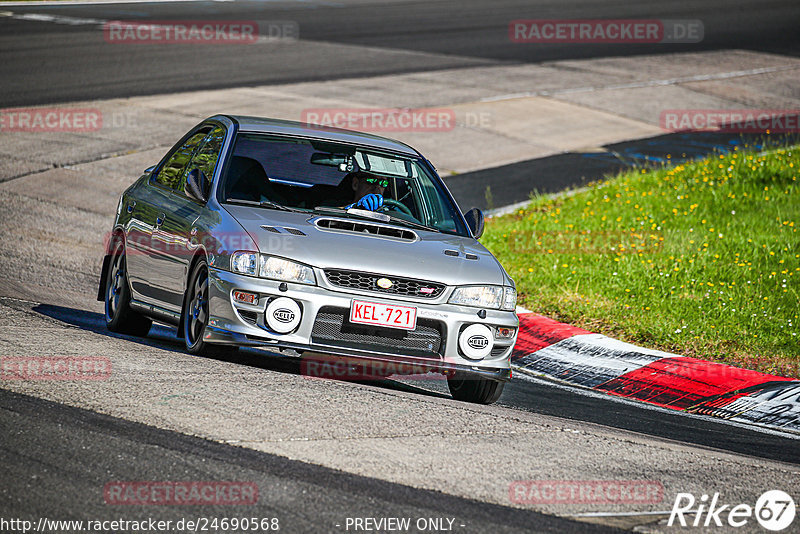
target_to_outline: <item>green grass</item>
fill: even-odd
[[[762,154],[738,151],[664,169],[639,169],[592,185],[587,189],[550,198],[534,197],[528,207],[513,214],[488,220],[482,242],[494,253],[516,281],[521,304],[535,312],[600,333],[649,347],[788,376],[800,377],[800,299],[797,292],[800,279],[800,192],[796,175],[800,164],[800,147],[793,146]]]

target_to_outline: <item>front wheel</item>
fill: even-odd
[[[453,374],[448,376],[448,387],[453,398],[460,401],[481,404],[491,404],[497,401],[501,395],[503,391],[505,383],[480,377],[459,371]]]
[[[228,355],[236,353],[239,348],[235,346],[213,345],[206,343],[203,339],[204,332],[209,320],[209,280],[207,263],[204,259],[196,264],[189,279],[188,289],[186,293],[182,326],[186,348],[191,354],[202,355]]]
[[[106,274],[105,287],[105,320],[107,328],[113,332],[143,337],[147,335],[152,325],[152,320],[137,313],[130,308],[131,295],[127,275],[127,267],[124,243],[122,239],[117,239],[114,245],[109,269]]]
[[[201,260],[196,265],[189,280],[188,289],[186,296],[183,325],[183,332],[187,350],[193,354],[202,354],[209,345],[203,341],[202,337],[208,321],[209,310],[208,303],[209,288],[208,283],[208,269],[205,260]]]

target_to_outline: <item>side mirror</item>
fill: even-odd
[[[187,195],[201,202],[205,202],[207,200],[208,180],[203,171],[197,168],[195,168],[188,173],[184,187],[184,190]]]
[[[475,238],[478,239],[482,236],[484,229],[484,214],[479,208],[473,208],[464,214],[466,222]]]

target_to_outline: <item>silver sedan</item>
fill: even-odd
[[[312,376],[334,365],[360,369],[361,377],[434,373],[444,374],[454,398],[483,404],[497,401],[510,374],[509,358],[517,336],[516,285],[493,255],[477,241],[483,230],[483,215],[477,208],[462,214],[432,165],[417,151],[403,143],[371,135],[279,120],[221,115],[207,119],[188,132],[164,157],[122,194],[108,242],[97,298],[104,302],[107,327],[116,332],[146,336],[153,320],[177,326],[190,353],[259,347],[303,358],[303,371]]]

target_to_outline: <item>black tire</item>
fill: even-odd
[[[183,316],[183,335],[188,353],[197,354],[204,354],[209,345],[203,341],[202,336],[208,321],[209,310],[208,305],[208,271],[206,261],[202,260],[197,263],[192,271],[187,288]]]
[[[491,404],[497,401],[500,397],[506,383],[488,379],[462,372],[457,372],[452,375],[448,375],[448,387],[454,399],[461,401],[480,404]]]
[[[205,342],[202,338],[209,316],[209,295],[208,272],[206,260],[199,260],[193,269],[186,291],[182,325],[182,331],[187,351],[191,354],[209,356],[229,356],[238,352],[238,347],[231,345],[214,345]]]
[[[105,319],[107,328],[113,332],[142,337],[146,336],[152,326],[152,320],[136,312],[130,308],[131,293],[128,281],[125,249],[123,239],[117,239],[114,245],[105,282]]]

